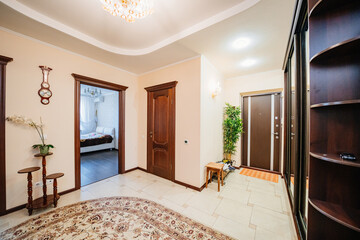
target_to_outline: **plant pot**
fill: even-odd
[[[39,147],[40,151],[40,154],[43,155],[47,155],[49,152],[49,146],[47,145],[43,145],[45,146],[41,146]]]
[[[231,153],[225,153],[225,159],[227,160],[231,160]]]

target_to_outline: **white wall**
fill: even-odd
[[[117,91],[114,91],[114,93],[110,95],[106,95],[104,96],[104,100],[105,101],[96,103],[97,115],[97,126],[100,126],[110,128],[115,128],[115,148],[118,149],[118,140],[119,112],[119,95]]]
[[[224,101],[236,106],[241,106],[241,100],[240,93],[256,91],[272,89],[283,88],[284,86],[284,74],[282,70],[276,70],[270,71],[249,75],[237,77],[225,80],[224,85]],[[238,144],[237,151],[234,157],[237,166],[241,165],[240,164],[240,158],[241,154],[240,141]],[[281,122],[283,127],[283,116]],[[284,109],[282,105],[282,111]]]
[[[200,184],[203,185],[206,181],[206,172],[205,165],[211,162],[219,161],[223,159],[223,137],[222,122],[223,120],[224,94],[222,90],[216,97],[212,98],[212,94],[220,83],[220,88],[223,88],[223,75],[202,55],[201,62],[201,96],[200,135],[200,168],[201,172],[200,179]]]
[[[17,114],[26,116],[38,122],[41,115],[45,126],[47,137],[46,143],[55,145],[54,155],[47,159],[47,173],[64,172],[65,176],[58,181],[59,192],[73,188],[75,184],[74,155],[74,79],[70,74],[75,73],[127,86],[130,87],[126,90],[125,123],[125,169],[130,169],[138,166],[138,147],[137,119],[138,115],[137,90],[137,77],[121,70],[57,48],[33,40],[0,30],[0,55],[11,57],[15,60],[7,65],[6,100],[6,116]],[[41,166],[41,160],[33,157],[35,151],[31,149],[32,144],[39,143],[39,138],[34,129],[19,126],[6,122],[6,175],[7,209],[23,204],[27,201],[26,176],[17,174],[18,169],[34,166]],[[46,106],[41,104],[38,92],[42,79],[42,74],[39,65],[46,65],[54,69],[49,74],[49,81],[53,95],[50,100],[50,104]],[[38,171],[33,174],[34,182],[40,181],[42,174]],[[39,197],[36,193],[33,197]]]

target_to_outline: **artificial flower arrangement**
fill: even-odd
[[[35,122],[31,119],[22,116],[12,115],[14,116],[7,117],[6,120],[13,123],[18,124],[25,125],[31,127],[35,129],[39,135],[40,139],[42,143],[40,144],[36,144],[32,146],[34,149],[39,148],[40,152],[40,154],[45,155],[49,153],[49,149],[52,148],[54,148],[54,146],[50,144],[45,144],[45,140],[44,136],[43,129],[44,126],[40,116],[40,124],[39,124]]]

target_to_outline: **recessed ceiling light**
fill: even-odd
[[[236,40],[233,43],[233,47],[236,49],[241,49],[247,47],[250,43],[250,39],[246,38],[240,38]]]
[[[241,62],[241,66],[246,67],[250,67],[256,64],[257,61],[253,59],[246,59],[248,60],[243,60],[245,61]]]

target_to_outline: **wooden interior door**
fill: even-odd
[[[148,95],[148,120],[147,127],[148,125],[147,134],[147,168],[148,172],[173,181],[175,180],[175,87],[178,82],[174,82],[146,88]]]
[[[264,94],[252,96],[247,96],[243,97],[243,125],[244,131],[243,135],[242,156],[243,156],[242,165],[257,168],[279,172],[280,170],[280,149],[281,145],[280,138],[281,129],[280,110],[280,93],[273,93],[271,94]]]

